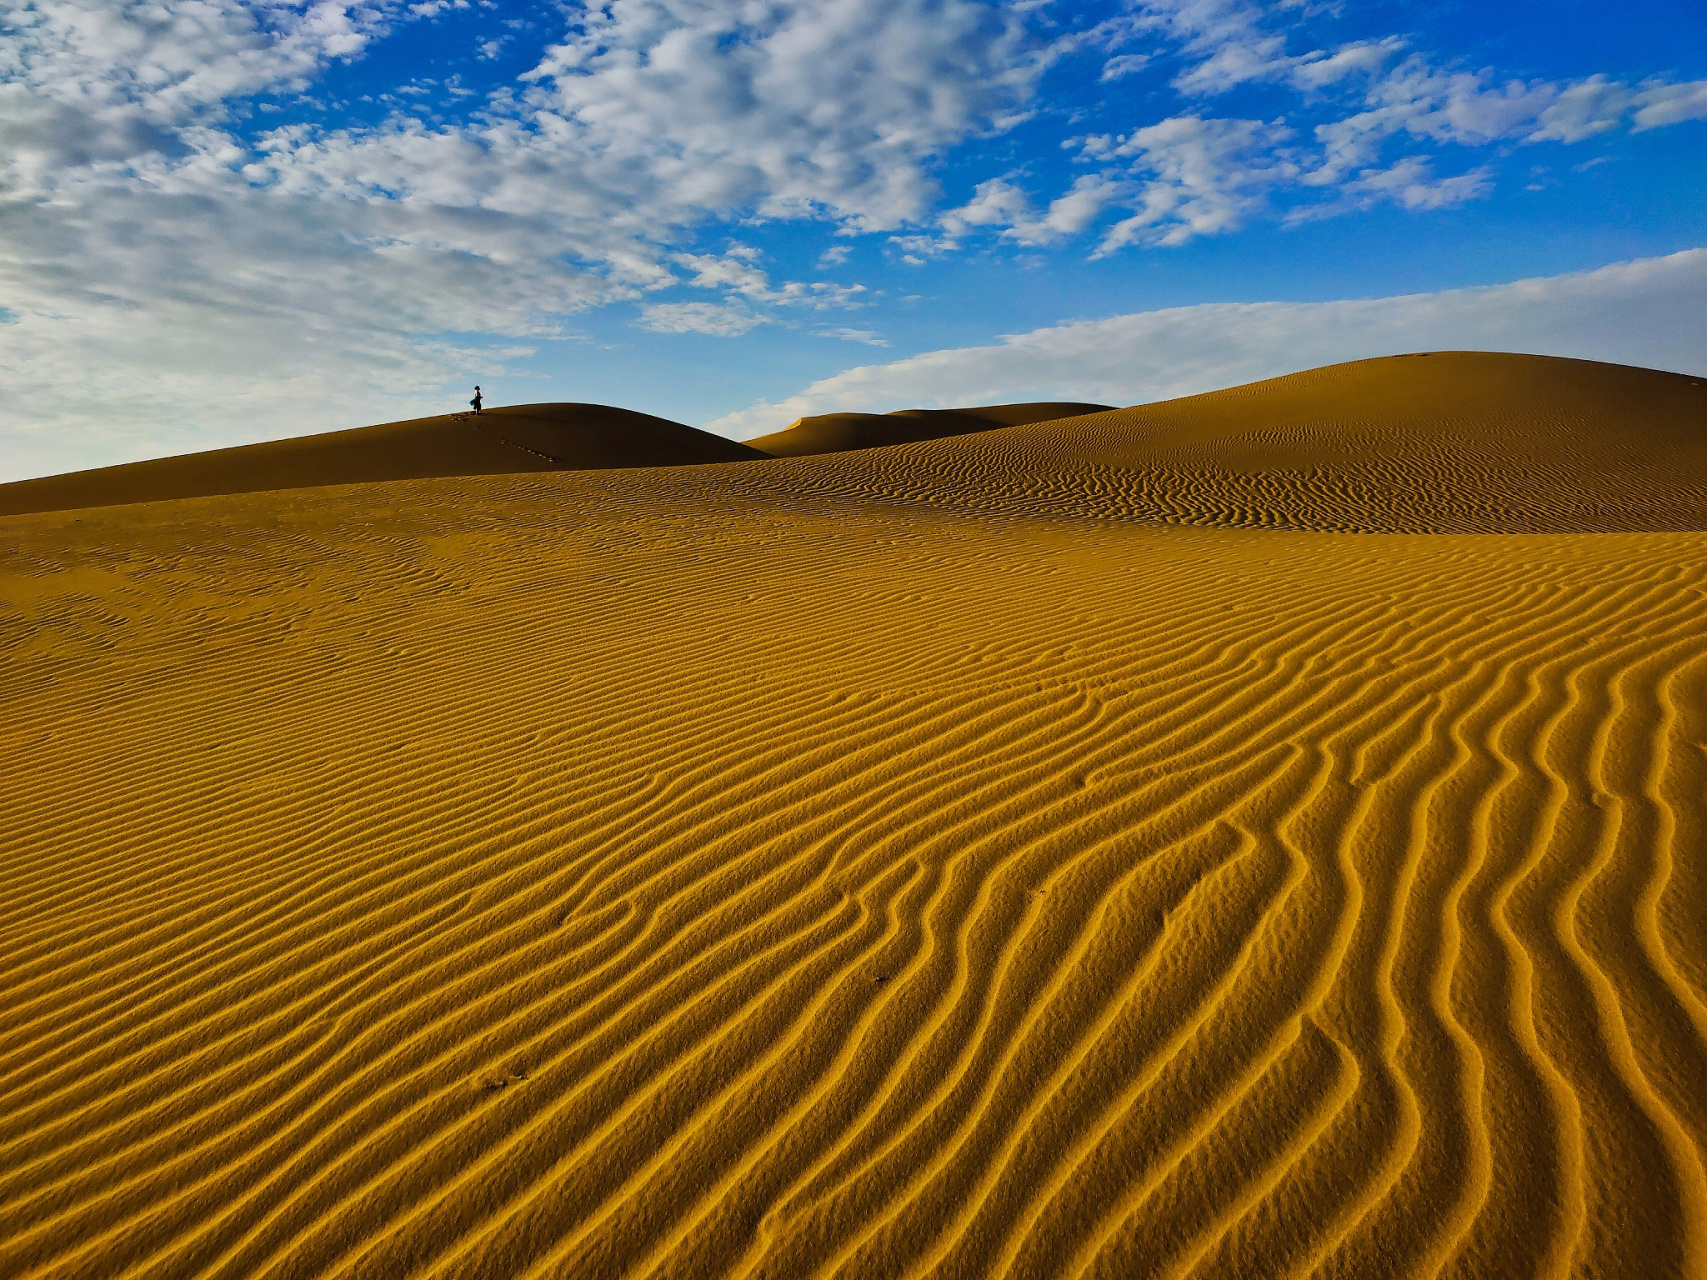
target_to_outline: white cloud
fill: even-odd
[[[758,303],[787,306],[807,306],[817,310],[861,306],[860,296],[868,291],[863,285],[842,285],[830,282],[786,282],[779,286],[772,286],[767,273],[758,265],[763,255],[751,246],[735,245],[720,255],[679,253],[671,256],[672,261],[693,271],[688,285],[707,289],[722,288]]]
[[[1479,145],[1529,132],[1545,110],[1557,101],[1560,87],[1543,82],[1506,81],[1503,85],[1490,86],[1482,73],[1441,71],[1415,55],[1372,85],[1367,98],[1382,123],[1420,137],[1469,145]]]
[[[353,57],[386,23],[385,5],[264,5],[255,10],[230,0],[160,3],[149,0],[40,0],[32,5],[11,7],[0,31],[0,199],[51,197],[63,172],[122,165],[146,155],[183,155],[188,148],[178,132],[224,122],[228,100],[268,90],[302,88],[330,59]]]
[[[643,328],[660,333],[695,333],[721,337],[736,337],[768,322],[765,317],[741,306],[696,302],[651,304],[642,307],[640,323]]]
[[[615,0],[586,12],[576,32],[549,52],[530,78],[539,86],[528,102],[590,156],[615,157],[646,174],[655,200],[718,211],[753,206],[763,216],[793,216],[815,208],[862,229],[890,228],[925,214],[938,192],[925,162],[953,142],[1014,117],[1033,88],[1045,59],[1031,50],[1019,15],[968,0],[800,0],[759,6],[743,0]]]
[[[1223,92],[1245,81],[1270,78],[1285,67],[1285,39],[1264,29],[1261,10],[1244,0],[1144,0],[1136,6],[1138,27],[1172,39],[1198,61],[1175,77],[1173,84],[1183,93],[1201,96]]]
[[[1386,155],[1394,138],[1455,148],[1545,142],[1573,143],[1626,126],[1636,131],[1707,117],[1707,83],[1630,85],[1601,75],[1574,82],[1498,80],[1492,72],[1441,68],[1394,36],[1294,54],[1271,21],[1280,11],[1308,9],[1303,3],[1261,7],[1246,0],[1138,0],[1123,33],[1144,32],[1186,62],[1171,83],[1182,95],[1204,99],[1256,81],[1286,86],[1304,95],[1303,106],[1312,113],[1335,99],[1348,114],[1314,125],[1317,150],[1298,147],[1287,116],[1269,123],[1265,137],[1251,131],[1256,122],[1183,115],[1135,129],[1123,138],[1102,134],[1081,140],[1083,158],[1099,162],[1138,152],[1154,178],[1135,187],[1129,215],[1102,236],[1099,255],[1131,245],[1167,246],[1236,229],[1271,208],[1283,191],[1292,198],[1281,214],[1289,223],[1334,216],[1386,199],[1410,210],[1437,209],[1484,196],[1493,189],[1491,165],[1441,180],[1425,175],[1436,157]],[[1048,238],[1022,210],[1002,223],[1008,236],[1032,243]],[[1133,71],[1156,61],[1157,53],[1147,53],[1106,63]],[[1124,175],[1105,169],[1099,176],[1111,182]]]
[[[1372,160],[1381,141],[1401,132],[1417,139],[1479,147],[1503,141],[1575,143],[1622,127],[1628,119],[1634,131],[1707,117],[1707,81],[1678,84],[1653,83],[1639,90],[1600,74],[1570,83],[1510,80],[1494,84],[1488,72],[1442,71],[1415,54],[1389,72],[1372,80],[1365,96],[1365,110],[1316,130],[1327,146],[1329,162],[1321,172],[1331,179]]]
[[[1526,140],[1535,142],[1555,140],[1569,144],[1613,130],[1619,125],[1632,104],[1633,94],[1625,84],[1609,81],[1605,76],[1596,76],[1560,90],[1552,102],[1538,113],[1535,127]]]
[[[777,403],[762,402],[712,422],[708,428],[739,439],[778,429],[799,416],[845,410],[884,411],[905,406],[932,407],[1062,398],[1131,404],[1197,393],[1345,360],[1417,350],[1482,349],[1551,354],[1707,373],[1707,248],[1612,266],[1599,270],[1488,287],[1375,299],[1306,303],[1205,304],[1050,326],[984,346],[933,351],[888,364],[855,368],[820,381]]]
[[[674,262],[690,269],[694,273],[688,283],[699,288],[723,288],[754,298],[768,300],[772,295],[767,274],[756,265],[760,257],[759,251],[748,246],[735,245],[722,255],[678,253],[671,257]]]
[[[969,229],[977,227],[1005,228],[1029,219],[1032,213],[1030,198],[1025,191],[1006,178],[993,178],[977,184],[971,201],[942,215],[940,222],[947,236],[950,247]],[[916,251],[921,245],[896,238],[905,247]]]
[[[1142,0],[1140,26],[1172,38],[1186,56],[1197,60],[1174,78],[1174,87],[1187,96],[1213,96],[1250,82],[1280,81],[1302,90],[1320,89],[1359,73],[1373,73],[1404,46],[1398,37],[1350,42],[1330,52],[1318,49],[1295,55],[1287,52],[1287,37],[1268,29],[1264,10],[1246,0]],[[1298,10],[1306,6],[1285,3],[1278,8]]]
[[[1105,61],[1099,79],[1105,82],[1113,81],[1140,71],[1150,63],[1151,57],[1146,54],[1123,54],[1110,57]]]
[[[1487,72],[1441,71],[1418,54],[1382,71],[1401,48],[1399,40],[1367,41],[1293,57],[1271,40],[1255,38],[1259,13],[1236,0],[1169,0],[1147,5],[1153,20],[1182,39],[1187,50],[1207,58],[1175,81],[1184,92],[1209,94],[1252,79],[1282,80],[1305,92],[1331,87],[1359,72],[1366,77],[1357,111],[1314,127],[1315,148],[1299,146],[1285,116],[1269,122],[1185,115],[1173,117],[1122,136],[1093,135],[1078,141],[1083,159],[1104,164],[1131,157],[1128,170],[1104,169],[1066,195],[1096,193],[1076,208],[1071,231],[1089,226],[1105,208],[1126,204],[1129,214],[1103,234],[1096,257],[1133,245],[1169,246],[1238,229],[1252,218],[1278,211],[1288,224],[1332,217],[1387,201],[1411,211],[1442,209],[1486,196],[1495,188],[1491,164],[1439,179],[1432,174],[1436,157],[1413,154],[1382,160],[1396,137],[1423,144],[1480,147],[1501,143],[1577,142],[1629,124],[1633,131],[1707,117],[1707,83],[1651,84],[1640,90],[1600,75],[1566,85],[1546,81],[1493,83]],[[1003,184],[1003,216],[984,219],[1007,226],[1005,236],[1040,244],[1068,230],[1068,221],[1032,218],[1025,194]],[[967,225],[979,220],[957,210]]]
[[[857,342],[879,347],[886,347],[890,344],[875,330],[844,327],[840,328],[828,328],[815,330],[816,335],[840,340]]]
[[[1042,219],[1014,227],[1017,238],[1026,243],[1041,243],[1078,234],[1092,224],[1106,207],[1114,203],[1126,193],[1130,184],[1102,173],[1079,176],[1067,193],[1052,201]]]
[[[1394,36],[1378,40],[1362,41],[1345,44],[1332,52],[1316,51],[1291,60],[1287,68],[1288,79],[1299,89],[1319,90],[1340,82],[1357,73],[1374,74],[1403,48],[1403,42]]]
[[[1188,116],[1173,118],[1134,132],[1114,148],[1114,155],[1133,156],[1133,171],[1150,176],[1140,187],[1136,212],[1115,225],[1104,237],[1097,253],[1104,254],[1134,242],[1173,246],[1199,235],[1220,233],[1235,228],[1260,205],[1266,188],[1295,176],[1296,165],[1276,150],[1292,133],[1282,123],[1251,120],[1207,119]]]
[[[1707,80],[1680,84],[1654,84],[1634,96],[1639,108],[1634,115],[1633,130],[1640,131],[1677,124],[1692,120],[1707,119]]]
[[[942,236],[934,240],[928,237],[892,237],[902,247],[915,252],[938,253],[958,247],[961,238],[973,228],[997,228],[1003,238],[1030,246],[1049,244],[1080,233],[1130,188],[1130,184],[1103,173],[1079,176],[1068,191],[1054,200],[1040,216],[1027,193],[1007,178],[990,179],[978,185],[971,201],[941,216]]]
[[[859,225],[893,225],[922,213],[936,193],[927,162],[941,150],[1016,113],[1042,68],[1018,20],[976,0],[798,0],[757,7],[740,0],[616,0],[587,13],[565,41],[547,50],[519,107],[465,129],[430,130],[408,121],[370,131],[279,130],[254,155],[209,128],[223,122],[228,99],[283,87],[301,88],[330,57],[354,55],[387,18],[384,5],[263,6],[257,14],[229,0],[42,0],[0,39],[0,80],[8,99],[4,156],[39,180],[9,183],[12,193],[80,206],[115,188],[135,197],[163,189],[220,202],[261,193],[337,199],[372,205],[377,241],[392,242],[405,227],[384,206],[442,210],[440,225],[534,220],[537,228],[567,235],[564,251],[639,283],[660,275],[658,245],[683,226],[755,208],[765,217],[820,212]],[[434,248],[463,252],[477,236],[454,236]],[[249,216],[264,212],[266,202],[247,199]]]
[[[942,216],[945,238],[934,248],[955,247],[959,237],[975,226],[1001,228],[1001,237],[1026,245],[1044,245],[1079,233],[1097,219],[1103,209],[1118,199],[1130,185],[1104,173],[1079,176],[1068,191],[1054,200],[1041,215],[1036,213],[1027,193],[1006,179],[994,179],[979,185],[971,202]]]
[[[1274,78],[1286,68],[1287,60],[1282,55],[1285,41],[1279,36],[1249,37],[1224,43],[1199,65],[1175,78],[1174,86],[1184,94],[1203,96],[1223,93],[1243,83]]]
[[[1368,169],[1340,184],[1341,200],[1326,204],[1306,204],[1293,209],[1286,220],[1291,224],[1339,214],[1350,208],[1368,208],[1380,203],[1392,203],[1410,211],[1447,208],[1484,196],[1493,187],[1489,171],[1485,166],[1462,174],[1441,178],[1434,176],[1432,161],[1427,157],[1407,156],[1385,169]]]

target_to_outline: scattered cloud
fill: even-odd
[[[643,328],[660,333],[694,333],[720,337],[736,337],[768,322],[765,317],[738,305],[700,302],[650,304],[642,307],[640,323]]]
[[[1372,76],[1404,49],[1404,42],[1395,36],[1381,39],[1348,43],[1331,52],[1314,51],[1288,61],[1285,68],[1286,78],[1297,90],[1320,91],[1356,76]]]
[[[1616,129],[1631,107],[1634,97],[1627,85],[1609,81],[1605,76],[1596,76],[1557,91],[1549,103],[1536,114],[1535,127],[1527,136],[1527,141],[1536,142],[1554,140],[1570,144]]]
[[[1143,70],[1152,60],[1149,54],[1122,54],[1108,58],[1104,63],[1099,79],[1105,82],[1116,80]]]
[[[1132,157],[1131,172],[1144,178],[1137,191],[1137,211],[1113,226],[1105,235],[1097,252],[1103,255],[1135,242],[1174,246],[1197,236],[1233,230],[1261,204],[1265,189],[1296,176],[1298,167],[1280,148],[1293,132],[1281,122],[1176,117],[1136,131],[1108,150],[1110,157]]]
[[[688,284],[702,288],[725,288],[749,297],[768,300],[773,296],[766,273],[757,264],[761,254],[752,247],[735,245],[720,255],[680,253],[672,256],[674,262],[689,269],[693,274]]]
[[[689,6],[666,0],[617,0],[587,11],[569,38],[550,49],[528,78],[536,87],[528,103],[562,144],[584,139],[576,158],[619,158],[626,170],[644,177],[653,199],[698,210],[755,209],[760,217],[793,217],[815,209],[858,229],[888,229],[925,215],[938,193],[927,162],[942,149],[1021,110],[1045,64],[1019,14],[971,0],[871,0],[827,4],[796,0],[757,7],[742,0],[706,0]]]
[[[1038,244],[1077,235],[1091,225],[1107,206],[1117,201],[1129,189],[1130,183],[1103,173],[1078,176],[1068,191],[1051,202],[1041,219],[1023,222],[1012,229],[1012,234],[1023,243]]]
[[[1174,87],[1187,95],[1210,95],[1224,92],[1244,82],[1273,78],[1286,66],[1284,37],[1266,29],[1260,9],[1244,0],[1142,0],[1136,7],[1140,27],[1164,37],[1177,46],[1193,63],[1174,78]]]
[[[860,343],[880,347],[886,347],[891,344],[874,329],[844,328],[822,328],[813,331],[819,336]]]
[[[978,183],[973,199],[963,206],[944,215],[942,225],[953,234],[972,226],[1006,226],[1030,214],[1030,201],[1026,193],[1004,177]]]
[[[1043,245],[1078,234],[1093,221],[1128,185],[1103,174],[1081,175],[1067,192],[1057,198],[1039,215],[1026,192],[1004,177],[979,184],[970,202],[941,216],[943,237],[935,242],[922,238],[897,238],[898,242],[912,249],[939,252],[957,247],[961,237],[974,227],[999,227],[1002,238],[1026,245]]]
[[[734,245],[721,255],[680,253],[672,255],[671,261],[693,272],[688,284],[694,287],[710,289],[721,288],[757,303],[784,306],[805,306],[817,310],[856,307],[867,290],[864,285],[843,285],[825,281],[808,282],[790,281],[773,287],[766,272],[758,264],[764,255],[750,246]]]
[[[1632,124],[1633,131],[1643,131],[1707,118],[1707,80],[1678,84],[1653,83],[1632,97],[1636,107]]]
[[[1625,128],[1635,132],[1707,117],[1707,82],[1633,84],[1599,75],[1572,82],[1496,78],[1494,73],[1439,66],[1397,37],[1355,41],[1330,49],[1290,50],[1288,32],[1274,30],[1275,15],[1298,5],[1264,9],[1243,0],[1140,0],[1118,38],[1146,33],[1157,45],[1150,53],[1117,55],[1104,63],[1104,80],[1138,72],[1167,51],[1183,64],[1171,84],[1184,98],[1204,101],[1257,82],[1300,94],[1298,114],[1315,118],[1305,144],[1289,115],[1262,121],[1215,116],[1201,109],[1130,129],[1076,139],[1083,161],[1100,166],[1090,186],[1075,180],[1073,218],[1038,219],[1033,198],[1012,176],[983,182],[971,203],[942,216],[946,237],[939,248],[953,249],[973,229],[986,228],[1003,238],[1032,245],[1087,230],[1107,211],[1117,220],[1101,232],[1096,257],[1132,246],[1169,246],[1238,229],[1257,217],[1276,216],[1289,224],[1337,216],[1387,201],[1411,211],[1438,210],[1484,197],[1494,190],[1493,164],[1465,163],[1447,150],[1560,142],[1567,145]],[[1460,173],[1434,177],[1441,161]]]
[[[1609,360],[1707,374],[1707,248],[1620,264],[1589,272],[1520,281],[1512,284],[1374,299],[1305,303],[1204,304],[1045,327],[989,345],[928,352],[888,364],[849,369],[776,403],[762,402],[711,423],[709,429],[740,439],[780,428],[800,416],[854,409],[871,411],[1066,398],[1126,405],[1191,394],[1350,359],[1420,350],[1461,349],[1505,350]]]
[[[1492,189],[1492,180],[1487,166],[1444,178],[1434,176],[1432,161],[1426,157],[1406,156],[1385,169],[1366,169],[1341,183],[1339,189],[1340,199],[1330,203],[1307,204],[1296,207],[1286,217],[1292,223],[1339,215],[1349,209],[1365,209],[1381,203],[1392,203],[1408,210],[1425,210],[1451,207],[1486,195]]]
[[[1492,186],[1486,167],[1443,179],[1433,176],[1431,163],[1426,157],[1405,157],[1386,170],[1366,171],[1345,185],[1344,192],[1354,199],[1365,196],[1369,204],[1388,199],[1406,209],[1434,209],[1450,207],[1484,195]]]

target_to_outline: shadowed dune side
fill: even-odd
[[[1707,529],[1707,378],[1577,360],[1494,353],[1439,353],[1358,361],[1183,399],[885,449],[802,460],[777,483],[974,509],[1142,519],[1169,523],[1374,532],[1570,532]]]
[[[764,457],[754,449],[684,425],[629,410],[599,405],[555,403],[492,408],[479,416],[464,412],[152,460],[0,485],[0,515],[95,507],[190,497],[426,477],[710,463]]]
[[[799,418],[785,430],[745,441],[748,445],[776,457],[793,457],[903,444],[1103,411],[1107,406],[1078,402],[1036,402],[945,410],[909,409],[886,414],[838,413]]]

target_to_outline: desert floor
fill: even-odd
[[[853,452],[701,465],[408,479],[26,514],[0,518],[0,760],[0,1275],[618,1277],[1703,1276],[1707,1261],[1707,387],[1678,376],[1522,357],[1436,356],[1367,362],[1170,404]]]

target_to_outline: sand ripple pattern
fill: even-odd
[[[9,788],[0,846],[0,1276],[585,1276],[589,1277],[1704,1276],[1707,1270],[1707,534],[1392,535],[1135,523],[1104,486],[1064,487],[1057,510],[971,512],[891,487],[778,489],[778,468],[851,464],[807,459],[718,469],[423,481],[16,518],[6,523],[1,740]]]
[[[1175,401],[936,441],[820,457],[752,476],[783,491],[876,496],[956,510],[1221,527],[1395,533],[1707,531],[1707,380],[1610,365],[1493,353],[1438,353],[1354,362]]]

